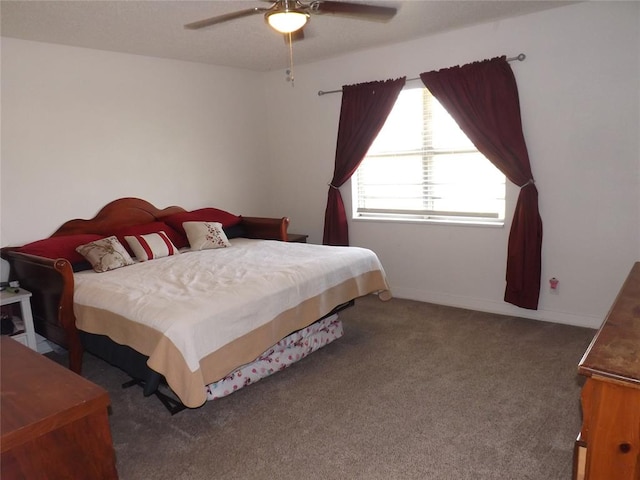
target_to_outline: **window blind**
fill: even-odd
[[[387,121],[357,171],[355,177],[357,197],[355,216],[361,218],[395,218],[485,221],[494,222],[504,220],[505,186],[505,176],[478,151],[447,112],[424,87],[402,91]]]

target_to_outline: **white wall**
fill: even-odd
[[[285,82],[283,72],[267,73],[268,107],[273,174],[281,189],[271,208],[275,211],[292,216],[292,231],[309,233],[311,242],[321,243],[328,182],[332,176],[341,94],[318,96],[317,90],[332,90],[347,84],[404,76],[417,77],[419,73],[500,55],[527,54],[526,61],[511,63],[519,86],[524,132],[540,197],[540,209],[544,227],[542,285],[539,311],[521,309],[503,302],[506,252],[510,218],[504,228],[480,228],[351,221],[350,230],[351,244],[372,248],[382,259],[395,296],[578,325],[599,326],[634,261],[640,260],[640,96],[640,4],[635,2],[587,2],[349,55],[295,68],[295,88]],[[560,281],[559,294],[550,293],[547,280],[555,275]],[[508,189],[508,212],[512,212],[518,189]],[[350,186],[341,189],[346,202],[350,203]]]
[[[142,197],[160,208],[176,204],[188,208],[214,206],[247,215],[261,215],[271,188],[263,180],[268,167],[265,154],[264,105],[260,75],[242,70],[2,38],[2,69],[1,224],[1,246],[16,245],[48,236],[65,221],[72,218],[90,218],[109,201],[126,196]]]
[[[587,2],[306,65],[295,64],[295,88],[285,81],[284,71],[259,74],[240,70],[2,38],[2,141],[0,163],[0,246],[15,245],[47,236],[71,217],[90,218],[103,204],[122,196],[140,196],[160,207],[176,204],[189,208],[212,205],[247,215],[290,215],[292,232],[309,233],[311,242],[321,243],[327,191],[332,174],[341,95],[317,96],[317,90],[332,90],[346,84],[403,76],[416,77],[421,72],[496,56],[526,53],[527,60],[512,64],[520,90],[524,131],[540,196],[540,209],[544,225],[543,284],[539,311],[523,310],[502,302],[509,217],[504,229],[356,222],[350,224],[352,244],[373,248],[384,263],[395,296],[594,327],[601,323],[633,261],[640,260],[640,4],[633,2]],[[559,295],[550,295],[546,282],[552,275],[560,279]],[[510,213],[518,190],[509,188]],[[348,204],[351,194],[348,185],[341,190]]]

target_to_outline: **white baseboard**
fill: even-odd
[[[601,325],[604,319],[595,317],[540,309],[532,310],[520,308],[505,302],[497,302],[489,300],[458,296],[412,289],[400,288],[392,288],[392,293],[395,298],[400,298],[479,311],[544,321],[589,328],[598,329]]]

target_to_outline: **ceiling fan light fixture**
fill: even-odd
[[[309,16],[308,14],[302,11],[293,9],[288,9],[284,10],[278,10],[266,13],[265,17],[269,25],[277,31],[285,34],[294,32],[300,29],[307,23]]]

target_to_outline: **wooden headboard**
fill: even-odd
[[[69,349],[69,367],[80,374],[83,351],[75,321],[73,309],[74,277],[71,262],[65,258],[51,259],[18,252],[19,247],[1,248],[0,255],[10,263],[10,279],[19,281],[20,285],[32,293],[32,308],[37,332],[53,342]],[[75,219],[64,222],[50,237],[80,234],[112,235],[116,230],[126,227],[161,221],[163,217],[186,211],[183,207],[175,206],[159,209],[147,201],[132,196],[115,200],[107,204],[91,219]],[[242,216],[241,223],[245,237],[286,241],[289,222],[287,217],[278,218],[248,217]]]
[[[56,230],[51,236],[57,236],[88,233],[104,235],[110,235],[115,231],[120,228],[154,222],[173,214],[187,211],[183,208],[178,206],[172,206],[161,209],[142,199],[131,197],[126,197],[112,201],[106,205],[91,219],[75,219],[67,221]],[[262,217],[251,217],[241,216],[241,224],[248,238],[271,239],[286,241],[289,222],[289,217],[274,218]]]
[[[103,207],[94,218],[88,220],[82,219],[75,219],[67,221],[50,236],[55,236],[90,233],[109,235],[119,228],[153,222],[163,217],[186,210],[182,207],[176,206],[171,206],[160,210],[147,201],[132,197],[127,197],[112,201]]]

